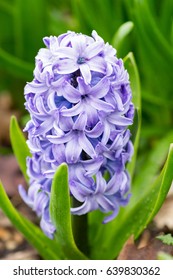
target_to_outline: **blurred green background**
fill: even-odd
[[[21,119],[26,114],[23,103],[24,103],[23,90],[25,83],[32,80],[34,65],[34,58],[38,51],[43,46],[42,37],[52,35],[58,35],[68,30],[72,30],[90,35],[94,28],[103,39],[117,48],[117,53],[118,57],[123,57],[129,52],[133,52],[138,66],[141,83],[142,97],[142,128],[140,140],[139,158],[138,161],[144,162],[147,154],[157,143],[161,139],[172,130],[173,126],[173,56],[173,0],[58,0],[0,0],[0,25],[1,29],[0,36],[0,95],[4,95],[7,92],[12,97],[12,110],[17,110]],[[133,23],[133,27],[122,42],[117,45],[116,40],[117,31],[123,23],[130,21]],[[2,147],[6,145],[5,141],[0,141]],[[1,104],[0,111],[2,115],[4,109]]]

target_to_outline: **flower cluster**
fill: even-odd
[[[57,37],[53,36],[43,38],[46,48],[41,48],[36,57],[36,64],[33,81],[27,84],[25,88],[26,109],[29,111],[31,118],[25,129],[28,133],[28,144],[33,157],[27,159],[27,168],[30,179],[30,186],[27,193],[21,185],[19,191],[24,200],[37,214],[41,219],[40,225],[46,235],[52,238],[55,230],[50,218],[49,209],[49,204],[52,180],[56,170],[61,163],[67,163],[69,170],[69,182],[70,194],[81,204],[77,207],[71,208],[71,214],[81,215],[97,209],[109,214],[103,222],[111,221],[117,214],[120,206],[127,205],[129,198],[130,179],[124,165],[129,161],[133,152],[133,148],[130,138],[130,132],[127,127],[133,123],[134,108],[131,99],[131,92],[128,73],[124,68],[123,61],[116,56],[116,50],[102,39],[94,30],[91,37],[73,32],[68,32]]]

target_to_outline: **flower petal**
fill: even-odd
[[[91,143],[87,138],[84,133],[81,133],[79,138],[78,139],[79,147],[80,145],[81,149],[83,149],[91,158],[96,157],[96,153],[94,149],[94,148]]]
[[[89,98],[91,102],[91,104],[95,109],[107,112],[113,112],[115,109],[113,105],[106,102],[102,100],[94,98],[91,96],[89,96]]]
[[[102,42],[95,42],[93,43],[86,47],[88,48],[85,49],[85,53],[88,60],[89,59],[93,58],[93,57],[98,55],[99,53],[103,51],[103,47],[104,43]]]
[[[80,155],[82,151],[82,147],[80,146],[78,142],[78,138],[74,136],[73,137],[70,142],[69,140],[68,143],[67,141],[65,152],[67,163],[76,163],[79,159]]]
[[[86,84],[89,84],[91,81],[91,75],[90,68],[87,63],[82,63],[84,64],[80,64],[79,67],[82,75]]]
[[[63,60],[59,60],[57,66],[56,64],[57,73],[62,74],[69,74],[74,72],[79,69],[79,66],[71,59],[61,59]]]
[[[108,92],[109,91],[110,83],[108,79],[106,78],[108,77],[105,77],[102,79],[93,87],[92,88],[89,93],[91,95],[95,97],[100,98],[104,97]]]
[[[73,87],[67,82],[66,82],[63,87],[62,89],[63,93],[63,95],[69,102],[76,103],[80,101],[81,97],[81,95],[79,91]]]
[[[98,57],[93,57],[92,59],[87,62],[88,66],[89,66],[90,70],[105,74],[106,72],[106,70],[107,66],[105,61],[102,57],[96,56]]]
[[[73,126],[73,130],[75,130],[84,131],[84,130],[86,126],[87,120],[87,116],[85,112],[82,112],[78,117],[75,122]]]

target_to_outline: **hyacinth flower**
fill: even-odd
[[[126,163],[130,160],[133,153],[133,146],[130,140],[130,133],[128,126],[133,123],[134,107],[131,100],[132,96],[128,74],[124,67],[122,60],[117,58],[115,49],[103,40],[94,30],[91,37],[73,32],[68,32],[58,37],[52,36],[43,38],[46,48],[41,48],[37,55],[33,81],[28,83],[25,88],[26,107],[31,117],[25,128],[28,134],[28,144],[32,157],[27,157],[27,171],[31,182],[27,192],[21,185],[18,189],[23,200],[37,213],[41,220],[40,224],[42,229],[48,237],[53,238],[56,229],[51,220],[49,211],[50,195],[53,176],[59,166],[63,163],[67,164],[69,173],[68,178],[71,197],[79,203],[77,207],[71,207],[71,214],[76,215],[83,215],[98,209],[106,214],[103,223],[109,222],[117,216],[120,207],[128,203],[130,196],[130,178],[126,168]]]

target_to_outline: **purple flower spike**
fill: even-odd
[[[71,196],[79,202],[79,206],[70,210],[73,215],[82,215],[97,209],[108,214],[103,222],[107,223],[116,217],[121,206],[125,206],[129,202],[130,178],[125,166],[133,154],[133,146],[130,140],[130,133],[128,126],[133,123],[134,107],[131,101],[132,97],[128,73],[124,68],[123,61],[117,58],[115,49],[107,43],[93,30],[92,37],[70,31],[57,37],[53,36],[43,38],[46,47],[40,50],[37,55],[33,81],[26,85],[25,90],[26,107],[31,117],[25,128],[28,133],[28,145],[33,156],[27,159],[27,168],[30,179],[30,187],[26,192],[21,185],[19,189],[20,194],[24,200],[37,214],[41,218],[40,226],[47,236],[53,238],[55,230],[50,218],[49,207],[52,180],[56,170],[61,163],[65,162],[69,168],[69,186]]]

